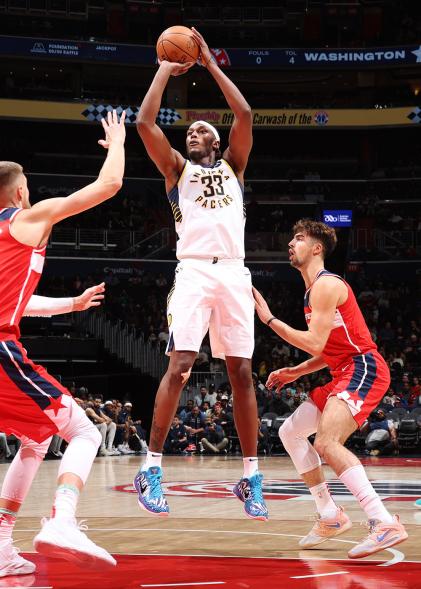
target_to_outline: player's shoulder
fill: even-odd
[[[311,289],[311,296],[313,300],[316,295],[325,295],[328,293],[339,293],[347,291],[347,286],[343,278],[337,274],[331,273],[326,271],[320,274],[315,281]]]

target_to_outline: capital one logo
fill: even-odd
[[[361,410],[363,404],[363,400],[359,399],[353,399],[348,391],[343,391],[337,395],[337,397],[345,401],[348,405],[350,409],[352,414],[354,415],[358,414]]]
[[[334,222],[338,221],[338,217],[331,214],[325,214],[324,217],[324,219],[326,223],[330,222]]]

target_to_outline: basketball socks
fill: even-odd
[[[249,479],[255,474],[258,472],[258,458],[256,457],[244,457],[243,460],[244,469],[244,473],[243,478],[247,478]]]
[[[161,467],[162,459],[162,453],[154,452],[153,452],[149,450],[147,451],[146,460],[145,462],[142,466],[140,470],[145,471],[152,467]]]
[[[11,540],[12,536],[13,529],[16,521],[17,516],[17,512],[14,512],[5,508],[0,508],[0,547],[4,546]]]
[[[346,470],[338,477],[358,501],[365,512],[369,520],[374,519],[389,524],[394,522],[393,516],[386,510],[380,498],[369,481],[362,465],[357,465]]]
[[[79,490],[75,486],[67,484],[62,484],[57,487],[51,517],[54,519],[65,519],[67,520],[75,518],[76,509],[79,497]]]
[[[327,482],[323,482],[308,489],[315,501],[317,510],[321,518],[331,518],[335,517],[338,508],[331,496]]]

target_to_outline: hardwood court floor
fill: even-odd
[[[30,585],[30,576],[18,578],[19,585],[3,585],[8,578],[0,579],[0,587],[19,586],[66,588],[184,586],[206,587],[220,584],[227,588],[242,587],[264,588],[286,586],[348,589],[359,587],[382,589],[421,588],[421,511],[413,506],[414,499],[421,496],[421,459],[368,459],[366,468],[370,478],[391,512],[399,513],[409,532],[409,539],[395,548],[384,551],[371,558],[352,562],[347,559],[347,550],[367,533],[358,525],[364,518],[363,512],[326,466],[326,474],[337,502],[345,507],[354,524],[353,528],[335,540],[328,541],[315,550],[302,551],[297,542],[311,527],[315,508],[288,457],[272,457],[260,460],[260,470],[265,476],[264,492],[270,513],[269,522],[254,522],[244,515],[242,504],[229,492],[242,473],[242,462],[240,457],[164,457],[164,481],[171,512],[168,518],[154,517],[139,509],[132,487],[132,480],[143,456],[98,457],[79,505],[78,518],[87,520],[90,538],[117,556],[119,566],[110,573],[93,573],[78,570],[65,563],[29,554],[29,558],[37,562],[38,571]],[[54,492],[58,462],[50,461],[43,463],[19,518],[14,536],[17,544],[25,553],[33,552],[32,540],[40,526],[40,518],[49,514]],[[8,465],[0,464],[1,480]]]

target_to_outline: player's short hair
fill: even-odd
[[[294,225],[293,230],[294,235],[297,233],[302,232],[308,235],[322,244],[323,248],[323,258],[328,257],[335,249],[337,242],[337,237],[334,228],[330,227],[323,222],[315,221],[308,219],[301,219]]]
[[[5,188],[11,186],[18,176],[24,172],[22,166],[14,162],[6,161],[0,161],[0,192]]]

